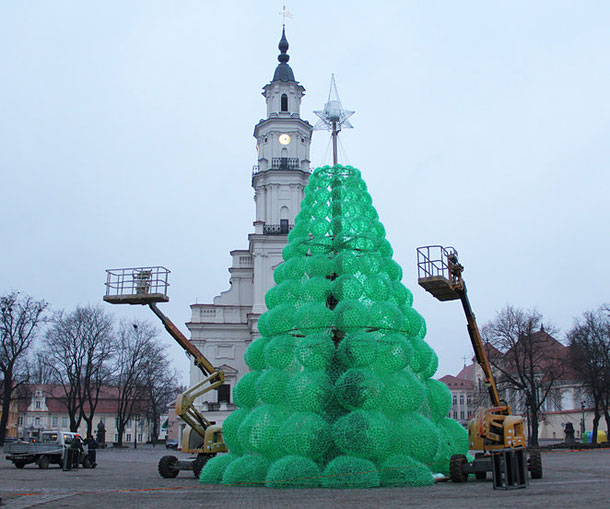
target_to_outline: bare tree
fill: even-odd
[[[48,305],[45,301],[37,301],[16,291],[12,291],[0,298],[0,372],[3,378],[1,395],[2,401],[2,415],[0,419],[0,446],[4,443],[11,402],[15,392],[23,381],[27,372],[26,356],[35,338],[41,323],[45,320],[44,313]]]
[[[47,355],[40,351],[39,351],[34,354],[33,358],[29,361],[29,365],[28,369],[29,373],[29,382],[35,384],[49,384],[53,382],[53,372],[48,360]]]
[[[148,360],[156,348],[157,331],[148,322],[135,322],[131,323],[123,322],[119,326],[118,339],[118,349],[116,357],[116,372],[113,378],[118,391],[117,410],[117,430],[119,447],[123,446],[123,436],[128,422],[136,410],[143,410],[142,403],[146,398],[146,392],[144,388],[145,373]]]
[[[147,416],[152,425],[151,439],[153,446],[155,445],[159,434],[159,420],[170,402],[176,397],[179,388],[177,371],[169,367],[171,363],[167,357],[166,347],[155,343],[151,348],[143,367],[143,375],[142,384],[147,401],[146,410]]]
[[[61,400],[67,409],[70,421],[70,429],[76,432],[83,419],[87,425],[87,434],[92,434],[92,422],[96,409],[102,385],[107,382],[111,374],[111,358],[115,351],[115,342],[112,332],[112,318],[98,306],[79,306],[72,312],[67,314],[63,312],[56,314],[45,338],[44,353],[48,357],[54,381],[62,387],[63,393]]]
[[[111,365],[111,361],[116,351],[116,341],[113,335],[113,325],[111,316],[107,314],[99,307],[90,307],[82,309],[82,318],[84,322],[84,335],[83,340],[86,348],[84,367],[82,378],[82,390],[80,394],[82,414],[87,426],[87,436],[93,436],[93,420],[98,404],[101,389],[110,380],[114,366]]]
[[[508,306],[496,314],[495,319],[483,326],[482,333],[485,340],[498,350],[497,355],[490,355],[490,362],[499,375],[498,384],[499,389],[508,389],[513,392],[517,400],[522,402],[528,415],[528,441],[530,445],[537,446],[540,413],[544,410],[545,402],[552,397],[554,387],[564,374],[565,358],[565,347],[544,330],[541,314],[534,310],[524,310]]]
[[[574,325],[567,335],[570,348],[570,363],[574,370],[580,375],[581,379],[593,398],[594,415],[593,424],[593,437],[597,436],[600,418],[603,413],[606,422],[607,430],[610,434],[610,416],[608,410],[610,395],[610,314],[607,306],[603,306],[594,311],[585,312],[580,319],[576,319]]]
[[[52,372],[52,381],[62,387],[63,397],[59,399],[66,407],[70,423],[70,431],[77,431],[82,419],[80,391],[81,393],[81,377],[85,354],[82,341],[81,324],[73,312],[68,314],[62,311],[53,316],[52,324],[46,333],[43,353],[47,356]]]

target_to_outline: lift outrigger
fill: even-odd
[[[192,470],[197,479],[206,462],[218,453],[227,451],[222,435],[222,428],[206,418],[195,406],[194,401],[202,395],[221,386],[224,382],[224,372],[212,366],[208,359],[194,346],[165,314],[157,307],[157,303],[168,302],[169,298],[167,294],[169,269],[161,266],[107,269],[106,294],[102,300],[111,304],[147,305],[160,320],[169,334],[183,349],[203,374],[204,379],[177,397],[176,402],[176,414],[188,424],[182,436],[182,451],[196,455],[187,460],[179,460],[176,456],[168,455],[161,458],[158,465],[159,474],[166,478],[175,478],[181,470]]]
[[[469,462],[465,455],[454,455],[450,462],[450,477],[453,482],[465,482],[471,472],[478,479],[485,479],[488,471],[492,472],[494,488],[523,488],[527,486],[527,469],[534,480],[542,477],[542,466],[540,452],[532,451],[526,462],[526,444],[523,421],[521,417],[513,415],[510,406],[500,398],[491,368],[467,293],[465,282],[462,277],[463,267],[458,261],[458,253],[454,248],[432,245],[417,248],[418,274],[418,284],[440,301],[460,300],[466,317],[469,336],[474,350],[476,360],[484,373],[484,380],[492,407],[479,409],[475,417],[468,424],[469,450],[477,451],[474,461]]]

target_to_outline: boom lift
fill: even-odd
[[[179,460],[176,456],[169,455],[162,457],[158,464],[159,475],[166,478],[175,478],[181,470],[191,470],[197,478],[208,459],[227,449],[223,441],[221,426],[207,419],[194,405],[195,400],[200,396],[222,385],[224,381],[224,372],[213,367],[209,361],[182,333],[168,317],[157,306],[157,302],[169,302],[167,294],[169,270],[161,266],[114,269],[107,269],[106,294],[103,301],[113,304],[147,305],[160,320],[169,334],[183,349],[203,374],[204,379],[177,397],[176,402],[176,414],[188,424],[182,435],[182,451],[196,455],[188,460]]]
[[[521,488],[527,486],[526,463],[533,480],[542,477],[542,466],[540,453],[536,451],[531,452],[529,460],[525,461],[525,452],[526,442],[522,417],[513,415],[510,406],[500,398],[473,311],[468,298],[465,282],[462,277],[463,267],[458,261],[458,253],[454,248],[432,245],[417,248],[418,272],[418,284],[440,301],[460,300],[467,320],[468,333],[474,350],[476,360],[483,372],[484,380],[492,407],[479,409],[474,418],[468,424],[469,449],[477,452],[474,460],[470,463],[464,455],[453,455],[450,464],[450,477],[453,482],[466,482],[470,473],[474,473],[477,479],[485,479],[487,472],[492,471],[495,488]]]

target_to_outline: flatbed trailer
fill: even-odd
[[[78,433],[57,431],[42,432],[40,440],[35,442],[18,441],[6,444],[5,443],[4,450],[7,460],[12,461],[16,468],[23,468],[25,465],[35,463],[42,469],[48,468],[52,464],[62,465],[66,451],[77,436],[80,441],[80,436]],[[86,468],[93,468],[86,453],[82,450],[79,454],[79,464]]]

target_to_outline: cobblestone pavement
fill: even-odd
[[[359,508],[421,507],[428,508],[506,508],[517,509],[531,507],[551,509],[557,507],[601,508],[610,506],[610,450],[543,452],[544,476],[541,480],[532,481],[527,489],[506,491],[493,490],[490,482],[470,480],[467,484],[439,483],[425,488],[388,488],[361,490],[292,489],[244,488],[200,485],[190,472],[183,472],[175,479],[163,479],[157,475],[156,465],[159,458],[168,452],[163,448],[142,447],[137,450],[102,450],[98,452],[98,469],[64,472],[55,465],[44,471],[31,464],[19,470],[3,457],[0,461],[0,496],[5,508],[45,507],[50,508],[106,508],[110,507],[187,509],[196,507],[221,508]]]

